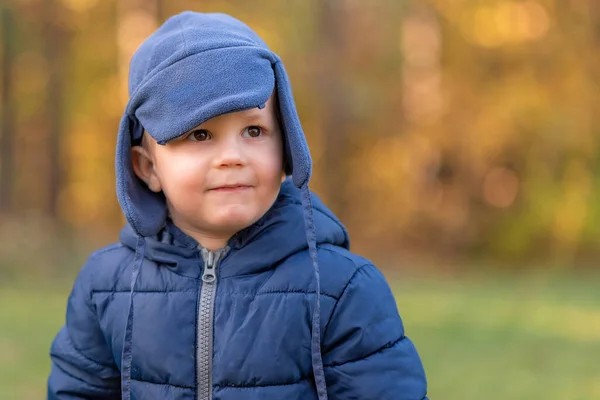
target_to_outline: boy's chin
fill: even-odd
[[[211,223],[216,229],[228,232],[232,235],[252,225],[260,219],[265,214],[258,212],[252,212],[249,210],[243,210],[235,209],[233,210],[227,210],[227,212],[214,215]]]

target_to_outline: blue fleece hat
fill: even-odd
[[[145,40],[133,56],[130,64],[129,85],[130,98],[120,125],[117,144],[116,162],[117,192],[119,202],[127,220],[139,235],[148,236],[156,234],[163,226],[167,215],[164,196],[151,191],[133,172],[131,158],[131,145],[141,138],[144,129],[161,145],[180,136],[209,119],[225,113],[263,107],[273,92],[277,91],[281,122],[286,148],[286,159],[294,184],[299,188],[308,183],[311,172],[311,158],[297,113],[288,77],[280,58],[270,50],[261,38],[242,22],[228,15],[215,13],[206,14],[187,11],[169,18],[161,27]]]
[[[184,12],[170,18],[141,45],[131,60],[129,82],[130,99],[120,124],[116,155],[117,196],[126,219],[138,235],[132,271],[129,307],[123,344],[122,365],[122,399],[130,400],[132,354],[131,347],[134,313],[135,285],[144,259],[145,237],[157,234],[165,225],[167,210],[164,194],[152,192],[134,173],[131,156],[131,146],[141,139],[144,129],[161,145],[179,137],[205,121],[222,114],[264,106],[275,90],[278,97],[280,120],[286,149],[287,173],[291,173],[294,184],[300,188],[308,247],[316,285],[311,337],[311,354],[314,378],[319,400],[327,400],[327,392],[320,343],[320,273],[317,254],[316,233],[308,184],[311,173],[311,158],[296,110],[288,77],[280,58],[246,25],[231,16],[216,13],[206,14],[191,12]]]

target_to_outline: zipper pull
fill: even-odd
[[[215,257],[215,253],[204,248],[202,248],[201,251],[204,262],[204,269],[202,277],[203,282],[210,283],[214,282],[216,279]]]
[[[208,283],[212,283],[216,280],[217,276],[217,264],[219,260],[223,256],[227,253],[228,248],[227,247],[214,252],[202,247],[201,251],[202,257],[204,261],[204,270],[202,276],[202,281]]]

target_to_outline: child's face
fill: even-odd
[[[133,148],[134,169],[139,177],[147,183],[150,189],[156,192],[164,191],[171,217],[176,225],[198,239],[229,238],[238,231],[252,224],[265,214],[275,201],[284,177],[282,136],[276,114],[276,100],[273,95],[262,110],[257,108],[218,116],[205,122],[180,138],[172,141],[163,146],[159,145],[149,136],[145,136],[145,146]]]

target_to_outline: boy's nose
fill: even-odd
[[[221,146],[219,147],[219,151],[217,159],[218,166],[220,167],[244,166],[246,162],[246,158],[242,149],[239,140],[230,139],[222,142]]]

